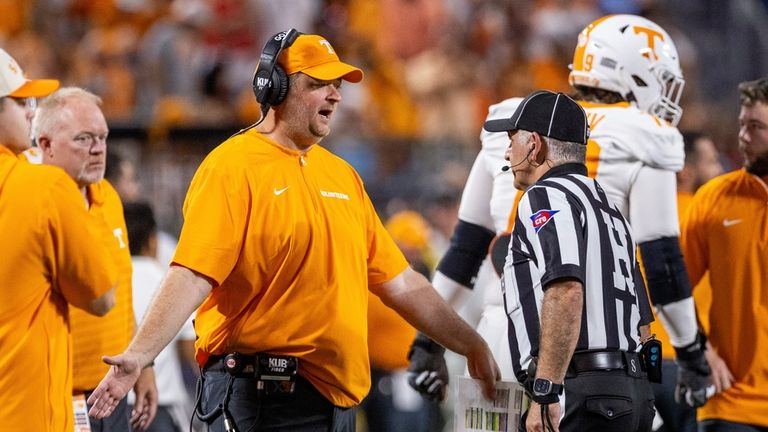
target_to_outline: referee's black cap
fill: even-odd
[[[490,120],[484,123],[484,129],[490,132],[500,132],[520,130],[525,130],[562,141],[578,143],[586,145],[590,133],[585,111],[570,97],[562,93],[555,93],[544,90],[530,93],[518,106],[513,115],[509,118]]]

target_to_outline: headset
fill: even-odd
[[[255,97],[261,108],[261,116],[257,122],[233,134],[230,138],[245,132],[261,124],[266,117],[270,107],[281,104],[285,99],[288,92],[289,82],[287,74],[278,63],[279,56],[283,50],[291,46],[302,33],[292,28],[274,35],[266,43],[261,53],[258,65],[253,77],[252,86]]]
[[[286,73],[278,63],[279,56],[283,50],[291,46],[299,36],[304,34],[292,28],[289,30],[277,33],[270,38],[265,45],[260,56],[259,64],[254,75],[252,86],[257,100],[261,106],[262,110],[262,118],[267,114],[269,107],[281,104],[285,99],[288,92],[289,81]]]

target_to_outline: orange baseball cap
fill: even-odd
[[[360,82],[364,76],[361,69],[342,62],[329,42],[320,35],[300,35],[291,46],[285,49],[281,54],[278,62],[288,75],[299,72],[320,80],[328,81],[342,79],[354,83]]]
[[[25,77],[23,71],[16,61],[4,50],[0,48],[0,97],[7,97],[7,96],[20,98],[33,97],[41,97],[46,96],[59,88],[59,80],[45,79],[30,80]]]

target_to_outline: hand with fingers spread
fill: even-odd
[[[134,391],[136,398],[134,406],[131,415],[130,421],[134,430],[142,431],[147,429],[154,419],[157,412],[158,396],[158,392],[155,381],[154,371],[152,367],[147,367],[142,370],[134,387]]]
[[[117,405],[128,393],[138,380],[142,370],[142,366],[135,354],[125,353],[113,357],[107,356],[102,357],[103,361],[111,366],[108,372],[88,399],[87,402],[91,407],[89,411],[89,416],[99,419],[107,417],[111,414]]]

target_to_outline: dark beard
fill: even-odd
[[[764,177],[768,176],[768,156],[760,156],[755,159],[750,165],[746,167],[747,171],[752,174],[760,177]]]

